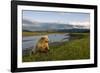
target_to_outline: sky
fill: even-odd
[[[23,10],[22,14],[23,16],[23,20],[26,20],[28,22],[39,22],[54,23],[59,23],[66,24],[79,25],[83,25],[89,27],[90,25],[90,14],[89,13],[85,13],[71,12],[60,12],[46,11],[39,11],[27,10]]]

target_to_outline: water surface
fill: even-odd
[[[43,35],[37,35],[35,36],[24,36],[22,42],[22,49],[25,50],[31,48],[35,46],[37,42]],[[59,42],[68,41],[70,37],[68,33],[62,34],[60,34],[56,33],[58,34],[52,33],[54,34],[48,34],[49,42],[50,43]]]

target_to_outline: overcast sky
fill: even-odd
[[[89,26],[90,24],[90,14],[88,13],[83,13],[69,12],[54,12],[48,11],[50,12],[42,11],[33,11],[29,10],[31,11],[27,10],[23,10],[22,16],[23,14],[23,21],[25,18],[25,20],[33,22],[36,21],[37,22],[41,22],[56,23],[62,23],[66,24],[69,23],[75,25],[82,25]]]

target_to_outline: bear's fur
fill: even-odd
[[[49,50],[49,45],[48,44],[49,40],[47,34],[46,36],[42,36],[38,41],[35,47],[35,48],[32,49],[32,53],[40,52],[45,53],[47,53]]]

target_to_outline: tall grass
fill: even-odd
[[[23,56],[22,59],[23,62],[27,62],[38,61],[49,61],[64,60],[76,60],[85,59],[89,59],[90,57],[90,38],[89,33],[77,33],[73,34],[72,32],[71,36],[72,34],[74,38],[74,35],[78,35],[77,37],[79,37],[80,34],[81,36],[82,34],[81,38],[78,38],[74,39],[69,41],[63,42],[63,44],[55,46],[56,45],[50,45],[50,51],[47,53],[38,53],[34,54],[31,56],[27,55],[29,54]]]

